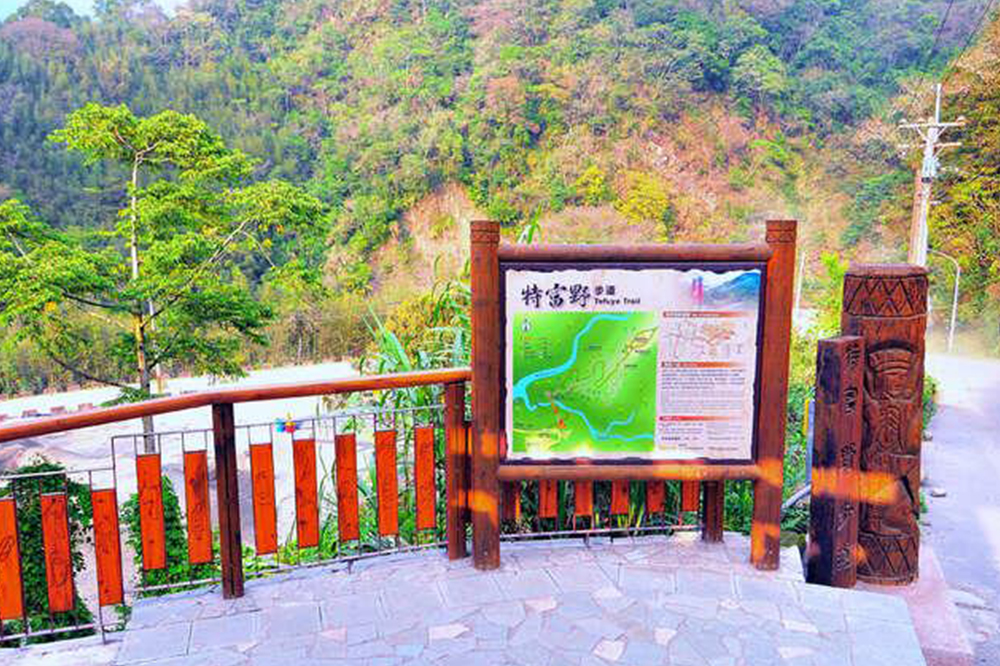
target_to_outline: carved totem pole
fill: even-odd
[[[928,282],[926,269],[908,265],[861,265],[851,267],[845,278],[841,333],[864,337],[865,357],[862,404],[863,424],[860,464],[862,476],[858,532],[859,556],[856,573],[859,579],[878,584],[907,584],[918,577],[920,457],[922,434],[922,395]]]

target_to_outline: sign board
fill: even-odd
[[[745,461],[752,460],[763,299],[764,263],[617,263],[583,262],[571,264],[501,263],[505,398],[504,423],[508,461],[615,460],[665,461],[670,460]]]

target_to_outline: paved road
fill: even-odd
[[[947,496],[936,498],[925,492],[929,506],[924,534],[933,546],[975,649],[977,665],[1000,665],[1000,361],[931,354],[927,359],[927,370],[941,383],[940,410],[931,427],[933,439],[924,455],[927,486],[946,490]]]

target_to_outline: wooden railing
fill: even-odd
[[[225,598],[242,597],[244,584],[243,551],[237,468],[237,429],[233,406],[237,403],[442,386],[444,402],[435,408],[443,411],[446,512],[445,533],[449,557],[458,558],[466,555],[468,462],[467,457],[468,427],[465,417],[465,386],[471,375],[469,368],[446,369],[292,384],[213,390],[7,424],[0,427],[0,443],[103,425],[196,408],[211,407],[212,426],[209,432],[215,467],[221,587]],[[0,501],[0,542],[0,569],[0,641],[18,637],[5,630],[4,621],[24,622],[24,638],[31,633],[20,553],[17,502],[12,488]],[[94,490],[92,477],[89,491],[97,554],[96,577],[101,596],[97,607],[122,603],[122,552],[115,487]],[[67,472],[61,473],[64,490],[43,493],[40,484],[37,496],[42,506],[49,618],[70,608],[75,591],[72,572],[55,579],[52,563],[69,558],[70,538],[63,533],[67,522]],[[140,455],[136,454],[140,517],[145,521],[145,512],[160,513],[142,524],[141,541],[157,547],[155,556],[144,560],[162,569],[163,507],[159,485],[161,473],[159,455]],[[376,468],[381,454],[390,466],[379,469],[379,537],[398,529],[392,512],[397,497],[384,501],[382,483],[391,491],[396,491],[396,432],[376,434]],[[200,506],[199,537],[204,542],[208,516],[207,449],[184,454],[185,491],[190,505]],[[436,493],[433,429],[424,428],[420,449],[421,488],[416,488],[419,526],[435,525],[433,497],[428,500],[427,492]],[[214,561],[210,533],[207,542],[200,545],[198,559]],[[311,509],[316,512],[315,456],[312,460]],[[357,506],[357,471],[355,467],[350,491]],[[315,441],[312,447],[303,447],[302,461],[315,451]],[[160,435],[130,435],[141,442]],[[0,481],[11,483],[17,476],[0,474]],[[91,627],[105,629],[103,620]],[[337,440],[338,454],[345,442]],[[300,484],[296,467],[296,493]],[[61,557],[50,558],[50,551]]]

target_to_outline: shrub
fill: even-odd
[[[625,194],[615,203],[615,208],[629,220],[636,223],[645,221],[665,224],[670,207],[670,202],[668,194],[661,180],[652,175],[633,171],[628,173],[626,177],[627,182]]]
[[[580,174],[573,186],[581,200],[585,205],[595,206],[608,201],[612,199],[612,192],[605,173],[601,168],[595,165],[591,165]]]

